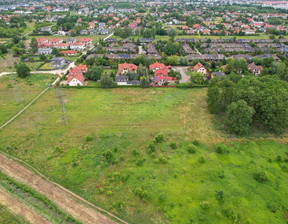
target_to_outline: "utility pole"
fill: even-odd
[[[17,81],[17,77],[14,75],[8,75],[10,79],[13,93],[14,94],[15,102],[17,103],[24,102],[24,98],[22,93],[18,85]]]
[[[64,98],[66,97],[63,96],[61,87],[58,87],[56,88],[59,100],[59,102],[61,113],[61,117],[62,123],[63,121],[66,125],[70,124],[68,122],[68,114],[67,110],[65,106],[65,100],[68,100]]]

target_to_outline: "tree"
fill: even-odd
[[[101,79],[100,83],[102,88],[112,88],[114,87],[114,83],[110,76],[110,74],[106,73],[107,74],[103,74],[101,77]]]
[[[179,57],[175,55],[171,56],[167,58],[167,63],[170,65],[175,66],[179,64]]]
[[[204,75],[202,73],[196,72],[192,72],[190,76],[190,80],[192,84],[200,84],[200,85],[204,83]]]
[[[187,66],[188,64],[188,58],[184,57],[180,57],[179,60],[179,64],[182,66]]]
[[[140,64],[137,69],[137,72],[139,75],[141,77],[146,75],[145,70],[142,64]]]
[[[140,87],[143,88],[148,88],[150,86],[150,82],[148,78],[144,77],[141,77],[140,80]]]
[[[208,108],[211,113],[216,113],[220,111],[221,110],[220,103],[220,95],[219,88],[218,86],[214,86],[210,88],[209,87],[207,96],[208,94],[207,102]]]
[[[255,111],[252,107],[248,106],[246,102],[243,100],[239,100],[236,102],[234,102],[227,107],[226,114],[226,122],[225,122],[229,131],[236,134],[242,135],[247,134],[250,132],[250,128],[252,121],[252,117],[255,112]]]
[[[30,68],[26,65],[23,63],[18,63],[20,64],[15,64],[15,66],[18,77],[23,78],[25,78],[30,75]]]
[[[95,81],[100,80],[104,70],[103,70],[102,66],[93,65],[86,73],[85,75],[87,79],[89,79]]]
[[[168,31],[168,36],[172,38],[173,40],[177,34],[177,30],[173,28]]]
[[[32,38],[30,44],[30,46],[33,51],[33,52],[37,52],[38,50],[38,43],[36,39],[37,38]]]
[[[52,49],[52,54],[56,56],[59,56],[60,54],[60,53],[59,49],[55,48]]]

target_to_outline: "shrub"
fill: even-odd
[[[146,159],[144,158],[138,158],[136,161],[136,165],[138,166],[142,166]]]
[[[164,135],[161,133],[159,134],[155,137],[155,141],[156,143],[160,143],[164,141]]]
[[[199,158],[199,162],[202,163],[206,163],[206,160],[203,156]]]
[[[192,143],[196,146],[200,146],[200,142],[198,140],[194,140]]]
[[[163,193],[162,192],[159,196],[159,198],[158,198],[160,203],[162,203],[167,200],[167,196]]]
[[[114,193],[110,190],[109,191],[108,190],[106,194],[108,195],[106,196],[112,196],[113,194]]]
[[[146,151],[150,154],[156,152],[156,147],[154,143],[150,143],[148,147],[148,151]]]
[[[171,142],[173,143],[170,143],[170,147],[173,149],[177,149],[177,144],[175,142]]]
[[[135,149],[132,150],[132,155],[137,156],[139,155],[139,152]]]
[[[196,153],[197,151],[197,147],[195,145],[191,144],[190,143],[187,147],[187,151],[192,154]]]
[[[224,154],[222,153],[226,152],[226,146],[224,145],[217,145],[215,149],[215,151],[219,154]]]
[[[258,172],[253,175],[253,178],[257,181],[261,183],[263,183],[267,181],[268,181],[268,179],[266,173],[262,171]]]
[[[216,193],[216,199],[220,202],[218,203],[222,204],[224,200],[224,192],[223,191],[219,191],[217,192]]]
[[[280,155],[278,155],[276,159],[277,161],[282,162],[283,160],[282,156]]]
[[[199,204],[202,209],[207,210],[210,208],[210,203],[206,201],[201,201],[200,204]]]
[[[136,189],[135,187],[135,194],[141,198],[142,200],[146,201],[150,199],[150,197],[147,191],[142,189],[141,187],[137,187]]]
[[[88,134],[85,139],[86,142],[89,142],[93,140],[93,137],[89,134]]]
[[[105,189],[102,187],[99,188],[99,193],[102,194],[105,192]]]

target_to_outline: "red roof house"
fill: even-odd
[[[138,67],[136,65],[128,63],[124,63],[122,64],[118,64],[118,72],[123,73],[132,72],[136,72]]]

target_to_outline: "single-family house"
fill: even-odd
[[[52,53],[52,48],[38,48],[38,53],[41,54],[47,55]]]
[[[118,64],[118,73],[123,74],[127,73],[128,72],[136,72],[138,67],[136,65],[128,63],[124,63],[122,64]]]
[[[252,72],[255,76],[257,76],[261,75],[261,73],[263,69],[263,67],[261,66],[257,66],[254,62],[248,65],[248,70]]]
[[[203,66],[200,62],[193,67],[194,71],[201,73],[205,75],[209,72],[208,71],[205,67],[204,64]]]

